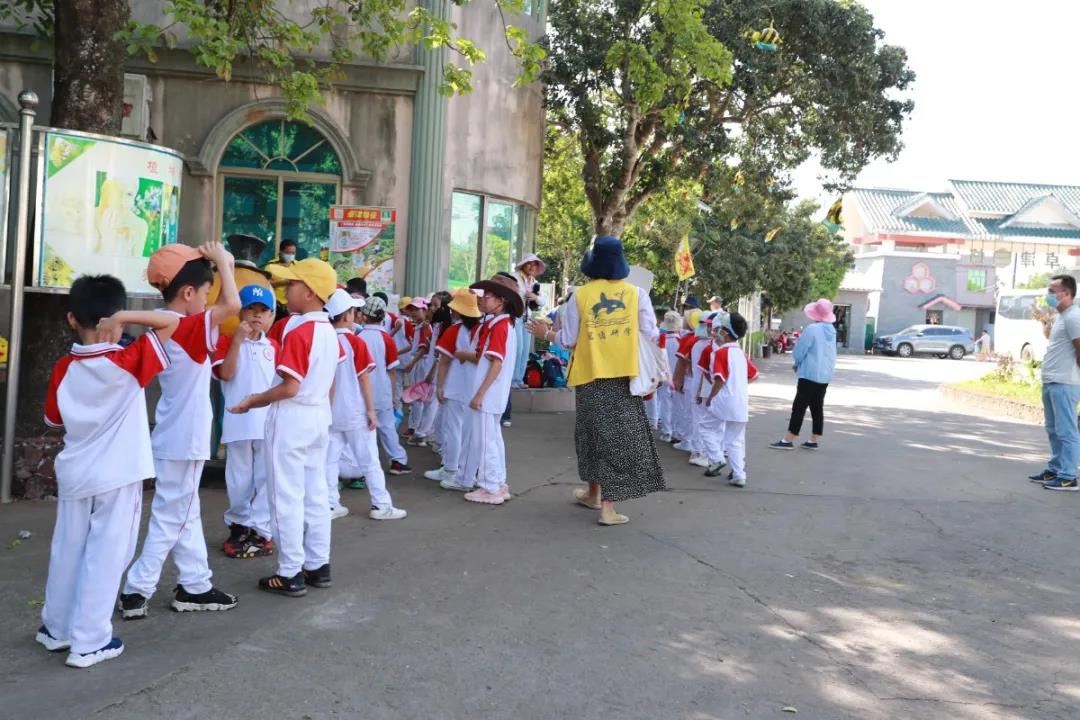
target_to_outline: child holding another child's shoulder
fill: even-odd
[[[227,410],[241,414],[256,408],[269,407],[265,438],[269,451],[268,480],[271,516],[276,532],[278,573],[258,580],[260,590],[292,597],[306,596],[308,586],[326,588],[332,585],[330,569],[331,523],[326,477],[326,464],[331,418],[331,399],[337,366],[346,359],[324,307],[337,285],[337,274],[327,262],[309,257],[277,271],[278,277],[288,281],[286,296],[289,311],[297,315],[285,326],[274,387],[251,395]]]
[[[111,616],[122,576],[135,551],[141,514],[142,482],[155,475],[144,389],[151,379],[170,364],[163,346],[178,328],[179,317],[170,313],[126,311],[126,289],[118,279],[105,275],[78,277],[70,290],[67,322],[79,337],[69,353],[54,366],[45,404],[45,423],[65,430],[64,447],[55,460],[58,490],[57,517],[52,541],[45,599],[37,641],[52,652],[71,649],[65,664],[82,669],[121,655],[125,645],[112,634]],[[126,348],[117,344],[125,324],[143,325],[151,329]]]

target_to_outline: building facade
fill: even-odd
[[[474,92],[450,99],[438,94],[446,52],[407,48],[394,63],[351,63],[320,106],[310,107],[310,124],[288,120],[279,90],[238,65],[230,82],[221,81],[183,49],[161,51],[156,63],[133,57],[126,68],[124,133],[178,150],[185,158],[180,211],[180,240],[191,245],[236,233],[253,234],[270,242],[264,260],[271,258],[282,239],[296,240],[301,256],[323,254],[327,251],[329,206],[339,204],[396,210],[396,223],[379,256],[390,292],[418,294],[467,283],[511,266],[533,244],[540,200],[545,117],[540,83],[515,88],[518,69],[506,46],[501,19],[495,7],[479,3],[460,7],[444,0],[425,0],[426,7],[457,24],[460,33],[486,50],[488,60],[474,68]],[[36,46],[32,37],[0,28],[0,122],[16,120],[15,97],[26,88],[40,97],[39,124],[48,124],[51,104],[51,50]],[[542,0],[534,0],[527,15],[513,20],[539,39],[544,28]],[[155,21],[162,4],[135,0],[131,9],[138,20]]]
[[[869,336],[896,332],[910,325],[936,323],[966,327],[977,337],[986,328],[992,329],[997,292],[1023,283],[1040,274],[1064,271],[1075,272],[1080,254],[1080,187],[1030,184],[950,180],[945,193],[885,189],[857,188],[844,194],[842,215],[845,237],[855,252],[855,266],[844,280],[841,290],[853,304],[860,302],[851,292],[865,295],[865,333]]]

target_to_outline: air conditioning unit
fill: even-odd
[[[150,88],[147,76],[143,75],[124,73],[124,91],[121,130],[122,135],[145,141],[149,125]]]

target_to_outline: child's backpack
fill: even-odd
[[[555,357],[549,357],[543,363],[543,386],[557,388],[565,387],[566,381],[563,372],[563,366],[561,361]]]
[[[534,360],[529,360],[524,377],[525,384],[530,388],[539,388],[543,387],[543,372],[542,368],[538,362]]]

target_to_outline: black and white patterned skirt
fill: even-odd
[[[629,378],[597,379],[576,387],[576,414],[575,441],[579,474],[582,481],[601,484],[602,500],[617,502],[640,497],[665,489],[664,477],[654,439],[648,421],[642,398],[632,395],[629,388]]]

